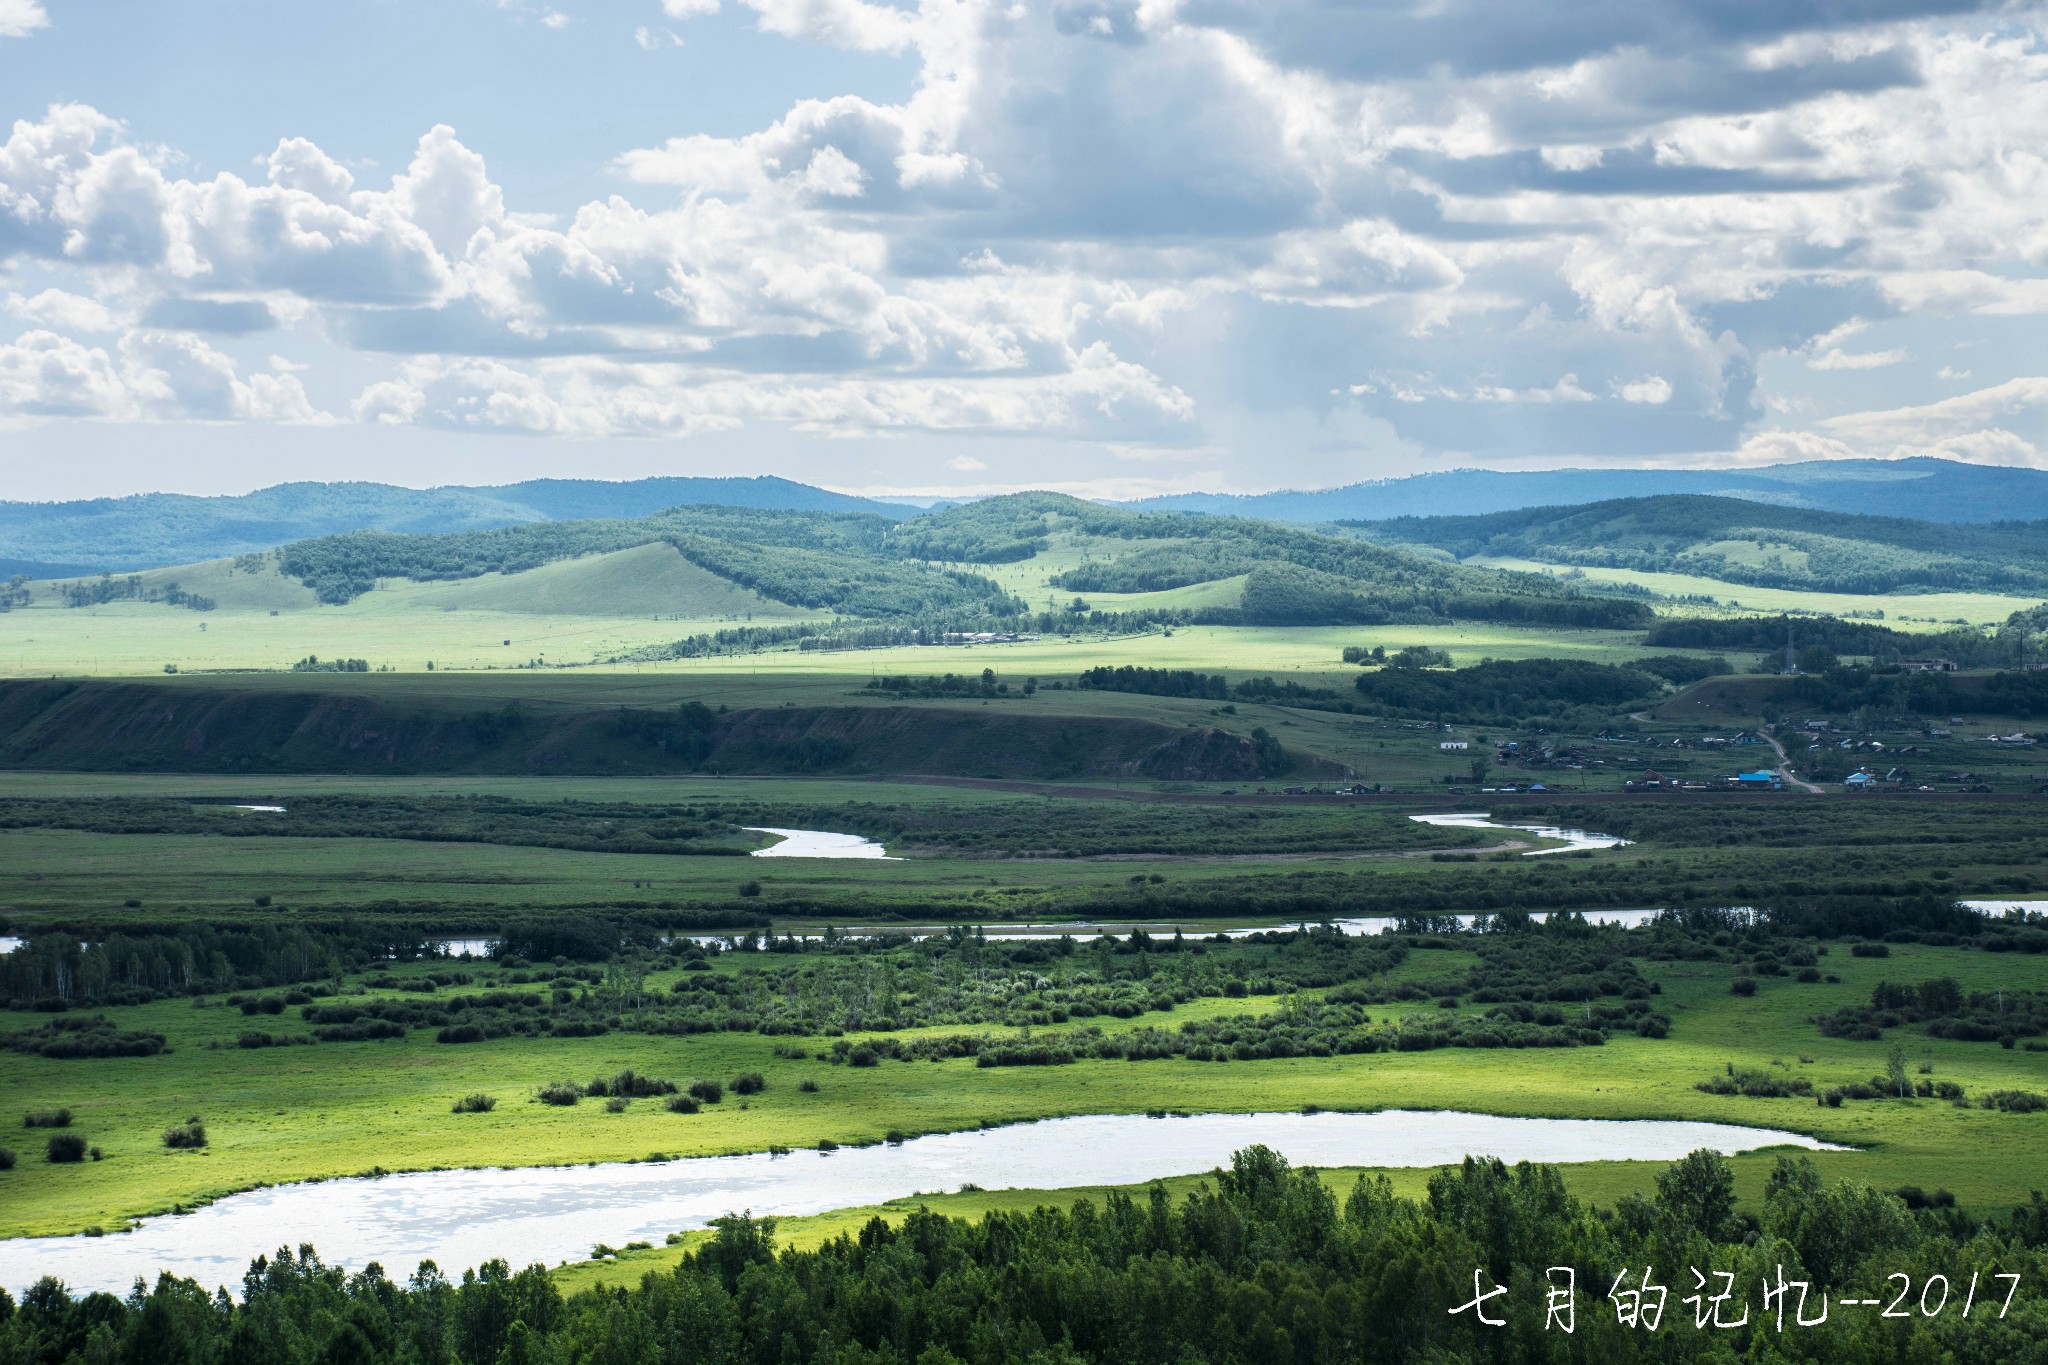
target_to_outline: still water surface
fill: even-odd
[[[779,836],[779,842],[766,848],[752,851],[751,857],[793,857],[812,858],[897,860],[886,854],[884,846],[857,835],[770,827],[744,827],[751,831]]]
[[[1510,1161],[1671,1160],[1704,1146],[1730,1152],[1774,1145],[1833,1150],[1801,1134],[1708,1123],[1514,1118],[1454,1112],[1383,1111],[1372,1113],[1213,1114],[1161,1119],[1129,1115],[1092,1115],[920,1138],[894,1146],[571,1167],[434,1171],[283,1186],[236,1195],[187,1215],[153,1218],[128,1235],[0,1240],[0,1284],[18,1292],[46,1273],[77,1289],[125,1291],[138,1274],[152,1280],[160,1268],[203,1284],[237,1286],[249,1260],[282,1244],[312,1243],[327,1262],[356,1269],[373,1260],[401,1279],[427,1258],[451,1276],[497,1256],[518,1265],[583,1258],[595,1243],[660,1242],[668,1232],[696,1228],[731,1210],[773,1215],[811,1214],[974,1183],[989,1189],[1125,1184],[1214,1169],[1250,1143],[1270,1145],[1298,1165],[1434,1166],[1479,1153]],[[449,1121],[492,1123],[488,1114]]]

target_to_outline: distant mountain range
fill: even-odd
[[[1469,515],[1674,494],[1711,495],[1795,508],[1952,523],[2048,519],[2048,471],[1979,465],[1931,458],[1815,461],[1730,471],[1670,469],[1568,469],[1516,472],[1465,469],[1357,484],[1331,490],[1250,495],[1180,494],[1130,503],[1136,509],[1192,511],[1298,522],[1381,521],[1394,518]]]
[[[765,475],[748,478],[653,478],[623,482],[571,479],[544,479],[493,487],[448,486],[423,491],[377,483],[291,482],[239,496],[201,497],[169,493],[52,503],[0,502],[0,578],[23,572],[43,579],[105,570],[130,571],[258,552],[296,541],[363,530],[439,534],[560,520],[639,518],[676,506],[699,504],[770,510],[863,512],[901,520],[920,509],[854,497]]]
[[[19,572],[42,578],[185,564],[264,550],[309,538],[365,530],[441,534],[560,520],[636,518],[690,504],[769,510],[867,513],[899,521],[920,513],[914,506],[855,497],[775,477],[713,478],[674,477],[625,481],[546,479],[493,487],[453,486],[422,490],[372,483],[290,483],[231,498],[160,494],[56,503],[0,502],[0,580]],[[1961,524],[2048,519],[2048,472],[1924,459],[1810,462],[1738,471],[1624,469],[1517,472],[1459,470],[1315,491],[1252,495],[1186,494],[1122,504],[1132,510],[1203,512],[1288,522],[1323,523],[1476,514],[1674,494],[1706,494],[1777,506]]]
[[[1727,497],[1659,495],[1572,506],[1530,508],[1472,515],[1342,523],[1372,541],[1398,548],[1427,547],[1447,552],[1460,561],[1555,564],[1695,575],[1761,587],[1846,593],[1982,591],[2029,596],[2048,595],[2048,521],[1956,524],[1792,508]]]

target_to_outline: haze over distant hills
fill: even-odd
[[[1331,490],[1250,495],[1182,494],[1129,503],[1140,510],[1185,510],[1289,521],[1380,521],[1394,518],[1468,515],[1673,494],[1711,495],[1799,508],[1954,523],[2048,518],[2048,471],[1979,465],[1933,458],[1813,461],[1741,470],[1647,469],[1565,469],[1519,472],[1464,469],[1356,484]]]
[[[690,503],[770,510],[862,512],[902,521],[918,508],[842,494],[776,477],[726,478],[672,477],[621,482],[549,478],[493,487],[452,486],[423,490],[373,483],[287,483],[237,497],[201,497],[161,493],[57,503],[0,502],[0,577],[22,572],[44,578],[182,564],[265,550],[299,540],[360,530],[437,534],[560,520],[636,518]],[[1920,458],[1896,461],[1821,461],[1736,471],[1623,469],[1516,472],[1458,470],[1314,491],[1251,495],[1183,494],[1124,504],[1134,510],[1200,512],[1308,523],[1477,514],[1672,494],[1709,494],[1784,507],[1954,523],[2048,519],[2048,472]]]
[[[574,479],[543,479],[492,487],[449,486],[420,490],[370,482],[281,484],[244,495],[211,497],[155,493],[118,498],[46,503],[0,502],[0,578],[17,573],[53,578],[103,570],[135,570],[257,552],[302,539],[366,530],[437,534],[559,520],[642,517],[674,506],[700,504],[777,510],[866,512],[900,520],[919,509],[858,498],[774,477],[670,477],[621,482]]]

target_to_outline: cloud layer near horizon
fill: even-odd
[[[76,104],[23,112],[0,148],[0,298],[16,326],[0,336],[0,422],[362,424],[609,441],[758,431],[776,449],[873,436],[978,441],[900,484],[1001,486],[1040,482],[1049,442],[1125,488],[1328,483],[1445,463],[1739,461],[1921,454],[2048,465],[2048,345],[2010,346],[2010,322],[2048,314],[2048,19],[2040,5],[1937,0],[1630,0],[1394,3],[1390,0],[927,0],[915,7],[842,0],[646,0],[643,49],[739,18],[793,41],[907,56],[919,73],[905,100],[802,99],[770,125],[732,137],[690,130],[616,155],[617,193],[570,208],[509,203],[481,152],[450,126],[426,127],[402,172],[362,176],[304,138],[281,136],[256,172],[202,176],[112,112]],[[0,0],[0,38],[32,44],[63,9]]]

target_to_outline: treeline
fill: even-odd
[[[1189,670],[1158,669],[1125,665],[1116,667],[1098,666],[1081,672],[1077,684],[1080,688],[1161,696],[1225,700],[1231,695],[1227,679],[1221,674],[1204,674]]]
[[[1839,714],[1863,708],[1890,714],[1947,715],[1952,714],[2005,715],[2031,717],[2048,715],[2048,670],[1995,673],[1986,678],[1960,681],[1948,673],[1904,672],[1895,667],[1836,667],[1817,674],[1804,674],[1784,680],[1777,690],[1783,698],[1816,710]]]
[[[949,672],[943,675],[888,675],[872,679],[864,685],[863,690],[892,698],[943,699],[984,699],[1012,695],[1009,682],[999,680],[992,669],[985,669],[978,675],[957,675]],[[1028,696],[1035,694],[1038,686],[1036,677],[1027,677],[1020,686],[1017,695]]]
[[[62,601],[67,608],[82,608],[122,601],[154,602],[200,611],[211,611],[217,606],[214,599],[185,591],[173,580],[156,587],[148,587],[139,575],[116,577],[110,573],[103,573],[96,578],[81,579],[64,585],[61,590]],[[22,596],[23,605],[27,599],[25,592]]]
[[[1662,692],[1662,679],[1634,667],[1597,664],[1575,660],[1542,658],[1491,661],[1456,670],[1383,669],[1363,674],[1354,683],[1359,694],[1384,711],[1413,716],[1520,717],[1549,714],[1562,707],[1588,707],[1611,711]]]
[[[613,658],[611,662],[660,660],[744,654],[793,644],[802,653],[949,645],[948,636],[980,632],[1040,636],[1129,635],[1196,624],[1237,624],[1240,618],[1235,608],[1194,611],[1178,609],[1117,612],[1105,611],[992,614],[976,611],[945,613],[906,622],[882,623],[853,621],[775,626],[730,627],[655,646],[648,646]]]
[[[115,933],[87,946],[70,933],[39,934],[0,958],[0,1002],[13,1009],[42,1009],[143,1003],[159,997],[282,985],[324,978],[382,956],[418,956],[433,951],[427,941],[399,930],[362,928],[328,931],[270,926],[231,929],[195,921],[163,934],[137,935]]]
[[[1907,658],[1945,657],[1965,667],[1991,667],[2016,662],[2018,636],[1988,635],[1970,629],[1917,634],[1874,623],[1826,617],[1756,616],[1726,618],[1682,617],[1659,620],[1643,638],[1647,647],[1752,651],[1775,655],[1783,652],[1789,635],[1798,651],[1816,647],[1837,655],[1867,657],[1884,664]]]
[[[166,1276],[128,1296],[73,1296],[51,1278],[0,1304],[0,1362],[264,1361],[266,1365],[454,1365],[458,1362],[727,1365],[814,1361],[851,1365],[1165,1365],[1206,1360],[1246,1365],[1632,1362],[1798,1358],[1847,1365],[1945,1359],[1968,1365],[2039,1360],[2048,1320],[2038,1286],[2048,1266],[2048,1206],[2040,1198],[1988,1221],[1853,1182],[1824,1183],[1808,1157],[1777,1157],[1754,1206],[1738,1209],[1729,1162],[1705,1149],[1659,1171],[1654,1190],[1596,1211],[1569,1194],[1558,1168],[1474,1158],[1431,1175],[1422,1199],[1401,1198],[1383,1175],[1339,1191],[1265,1147],[1249,1147],[1178,1201],[1163,1188],[959,1220],[919,1208],[893,1224],[879,1217],[808,1252],[777,1247],[775,1220],[728,1214],[672,1267],[650,1271],[637,1287],[597,1289],[565,1298],[540,1265],[516,1273],[495,1260],[453,1282],[428,1263],[403,1280],[324,1264],[310,1245],[253,1261],[235,1296]],[[1836,1300],[1894,1286],[1906,1275],[1905,1312],[1891,1317]]]

